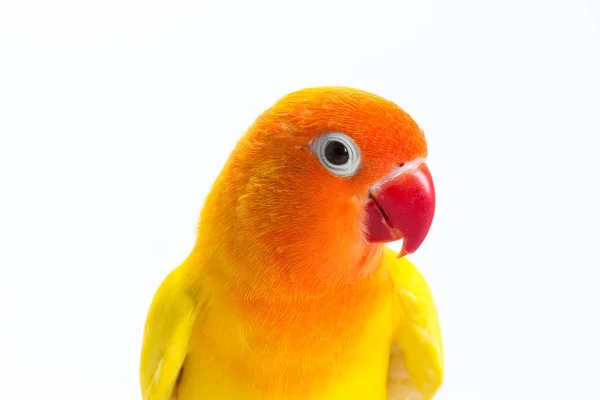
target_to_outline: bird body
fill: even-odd
[[[141,361],[141,387],[145,400],[284,400],[339,399],[406,400],[431,399],[443,381],[443,350],[436,308],[425,279],[406,258],[398,258],[383,242],[404,238],[403,255],[415,251],[424,238],[432,219],[433,195],[429,172],[421,161],[427,153],[423,134],[411,118],[395,105],[369,93],[347,88],[313,88],[290,94],[258,118],[234,150],[208,196],[200,218],[196,245],[184,262],[167,276],[157,291],[147,317]]]

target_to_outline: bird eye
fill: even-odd
[[[352,139],[343,133],[335,132],[327,133],[318,137],[312,142],[311,147],[313,151],[317,156],[322,165],[331,172],[339,176],[345,177],[354,175],[360,165],[360,151]]]

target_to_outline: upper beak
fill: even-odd
[[[428,168],[423,159],[418,159],[397,168],[370,188],[369,198],[366,204],[367,218],[366,216],[367,239],[371,242],[389,242],[404,239],[399,258],[416,251],[424,241],[430,228],[433,219],[435,206],[435,192],[432,178]]]

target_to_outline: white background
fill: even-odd
[[[307,86],[341,84],[365,89],[389,98],[407,110],[425,130],[430,148],[429,163],[437,186],[438,206],[431,234],[413,259],[427,277],[438,303],[446,347],[446,380],[437,400],[600,399],[600,310],[599,248],[600,10],[598,1],[329,1],[278,2],[105,0],[101,2],[0,0],[0,399],[138,399],[138,356],[148,303],[162,278],[185,257],[193,245],[196,219],[206,193],[239,136],[261,111],[287,92]]]

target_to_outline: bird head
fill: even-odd
[[[435,196],[432,178],[425,162],[427,147],[423,132],[409,115],[394,103],[371,93],[346,87],[318,87],[296,91],[283,97],[257,118],[239,142],[214,186],[201,218],[200,231],[205,218],[210,229],[205,236],[217,229],[231,237],[225,243],[227,253],[252,265],[282,265],[288,276],[333,277],[355,278],[370,273],[371,265],[381,252],[382,243],[403,240],[400,256],[415,252],[425,239],[432,222],[435,205]]]

